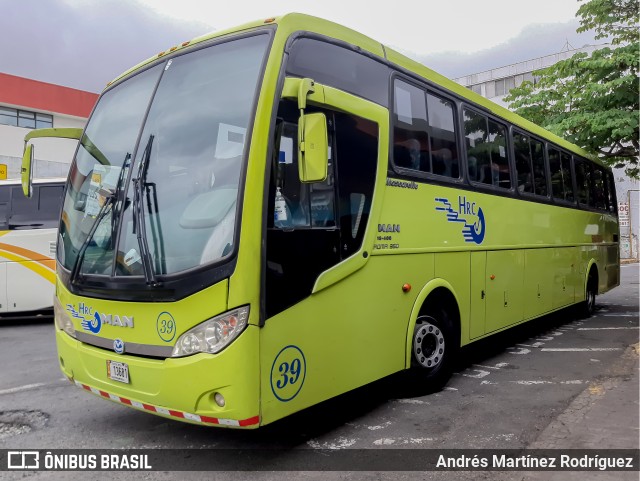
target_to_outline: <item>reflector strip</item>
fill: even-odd
[[[71,379],[68,379],[77,386],[85,390],[93,393],[106,399],[142,410],[166,416],[186,420],[205,425],[220,425],[240,427],[244,427],[259,424],[260,418],[257,416],[242,420],[237,420],[217,418],[206,416],[202,416],[192,413],[184,412],[153,405],[142,403],[125,398],[100,390]]]

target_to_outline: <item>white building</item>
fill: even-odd
[[[605,45],[588,46],[578,49],[572,49],[546,56],[484,71],[453,79],[456,82],[504,107],[509,107],[503,100],[511,88],[519,86],[525,81],[536,82],[533,72],[550,66],[562,60],[568,59],[577,53],[585,53],[589,54]]]
[[[24,137],[31,129],[51,127],[59,128],[64,127],[82,128],[98,98],[98,94],[0,73],[0,172],[6,172],[6,179],[19,178],[21,162],[24,145]],[[35,164],[34,177],[66,177],[78,141],[63,139],[42,139],[35,142]]]

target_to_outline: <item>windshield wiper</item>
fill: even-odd
[[[106,215],[109,209],[113,204],[115,193],[112,191],[101,187],[97,194],[105,198],[104,202],[100,208],[92,225],[90,230],[80,248],[72,269],[70,279],[70,283],[74,284],[77,277],[84,258],[85,253],[96,231],[102,220]]]
[[[133,216],[133,230],[136,235],[140,252],[145,279],[147,284],[153,286],[159,286],[152,264],[146,236],[146,231],[144,215],[144,206],[143,199],[145,188],[147,171],[153,143],[154,135],[151,133],[139,165],[137,178],[133,179],[134,185]]]

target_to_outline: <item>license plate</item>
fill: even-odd
[[[107,376],[111,379],[120,382],[129,384],[129,376],[128,365],[125,363],[107,360]]]

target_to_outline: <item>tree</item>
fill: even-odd
[[[578,145],[610,165],[624,164],[627,175],[634,178],[639,178],[639,128],[640,122],[639,91],[639,6],[637,0],[589,0],[580,6],[576,14],[580,22],[579,32],[594,30],[596,39],[609,39],[610,45],[596,50],[590,54],[580,53],[534,73],[537,78],[535,85],[528,81],[511,91],[505,100],[515,112]]]

